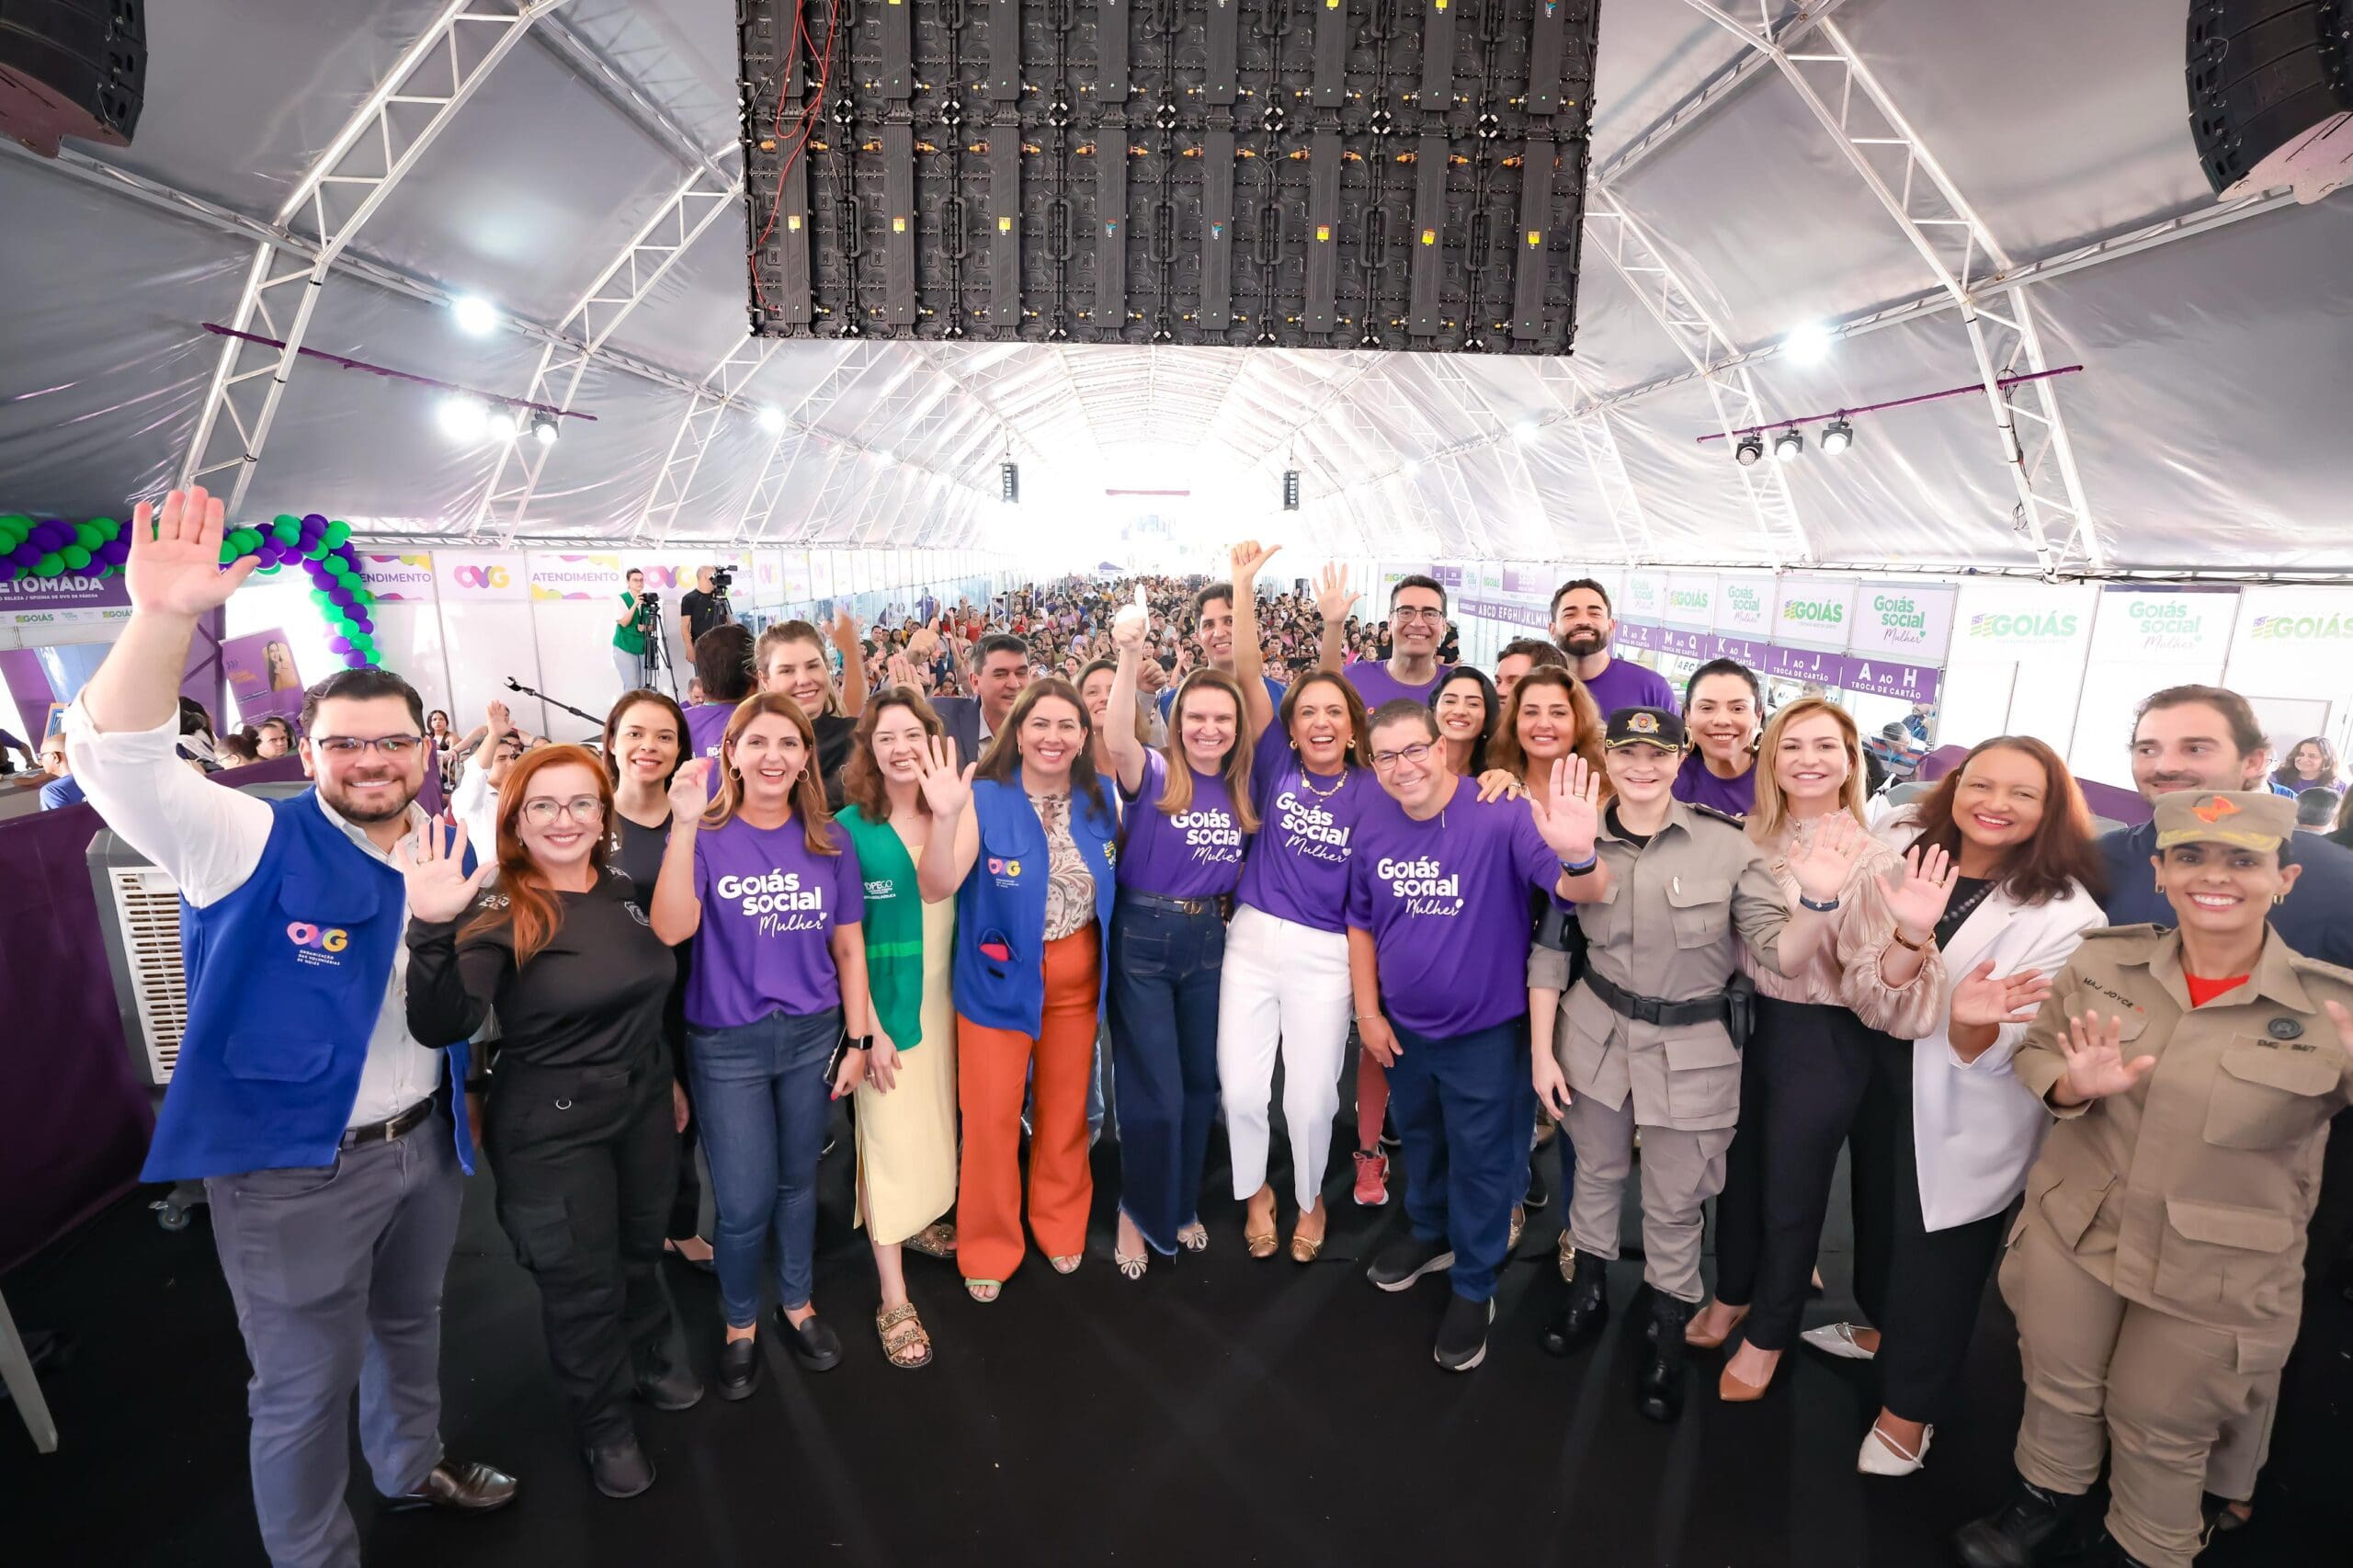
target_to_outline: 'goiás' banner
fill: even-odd
[[[1851,579],[1787,576],[1779,581],[1770,641],[1776,645],[1789,644],[1813,650],[1841,652],[1847,648],[1856,585]]]
[[[1728,575],[1716,578],[1710,657],[1733,658],[1753,669],[1760,666],[1771,634],[1776,601],[1776,585],[1772,577]]]
[[[1958,589],[1953,585],[1920,582],[1866,582],[1857,585],[1848,627],[1847,648],[1848,653],[1935,667],[1944,663],[1951,636]]]

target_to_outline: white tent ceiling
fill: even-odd
[[[1576,353],[1571,358],[746,342],[730,0],[540,0],[515,28],[507,0],[178,0],[152,6],[146,114],[130,150],[0,156],[0,509],[110,515],[188,469],[222,348],[199,324],[234,321],[257,243],[271,245],[270,276],[303,273],[324,233],[306,195],[321,173],[377,175],[428,125],[438,132],[385,184],[328,181],[326,237],[338,246],[301,337],[306,347],[587,412],[548,453],[453,445],[421,388],[299,360],[260,441],[249,434],[267,375],[233,388],[201,461],[250,469],[241,516],[326,509],[381,536],[554,541],[622,537],[999,546],[1119,519],[1105,488],[1185,488],[1203,521],[1267,514],[1286,465],[1304,472],[1303,542],[1336,551],[1561,559],[2105,567],[2347,565],[2353,459],[2344,420],[2353,349],[2353,199],[2212,200],[2185,124],[2182,0],[1605,0]],[[1741,471],[1705,433],[1980,381],[1985,373],[2085,366],[2006,401],[2023,465],[1984,392],[1869,417],[1850,454]],[[484,294],[511,317],[496,335],[466,336],[444,307],[452,293]],[[1828,357],[1802,366],[1779,342],[1807,320],[1842,334]],[[995,460],[1021,460],[1026,506],[994,505]],[[465,82],[454,106],[376,100],[428,97]]]

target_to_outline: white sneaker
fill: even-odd
[[[1857,1466],[1859,1473],[1892,1477],[1909,1475],[1920,1470],[1933,1437],[1934,1426],[1926,1427],[1917,1453],[1907,1456],[1875,1425],[1867,1434],[1859,1451]]]
[[[1803,1331],[1801,1336],[1803,1341],[1826,1353],[1843,1358],[1860,1360],[1874,1359],[1875,1352],[1856,1341],[1854,1324],[1838,1323]]]

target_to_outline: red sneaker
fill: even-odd
[[[1388,1164],[1387,1156],[1378,1153],[1360,1150],[1355,1153],[1356,1173],[1353,1197],[1357,1205],[1366,1207],[1384,1207],[1390,1199],[1385,1184]]]

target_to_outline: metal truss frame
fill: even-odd
[[[631,545],[638,545],[658,528],[658,541],[666,545],[676,517],[727,410],[753,375],[765,367],[781,340],[769,338],[756,339],[747,335],[729,351],[699,385],[675,431],[664,460],[630,534]]]
[[[545,346],[524,396],[528,401],[569,408],[597,351],[722,212],[731,210],[744,194],[740,174],[722,184],[699,165],[629,239],[557,326],[564,341]],[[476,509],[468,538],[478,540],[494,528],[503,544],[511,545],[525,527],[530,503],[554,446],[515,440],[500,444],[494,469]],[[510,465],[520,472],[516,482],[506,482]],[[576,344],[566,335],[575,329],[580,336]],[[713,156],[737,150],[732,143]]]
[[[1823,18],[1814,30],[1828,48],[1794,53],[1771,36],[1768,0],[1759,0],[1759,25],[1752,28],[1708,0],[1687,0],[1693,9],[1728,30],[1776,66],[1836,142],[1841,154],[1899,227],[1959,309],[1984,390],[2000,452],[2017,496],[2015,521],[2047,575],[2079,563],[2104,570],[2107,559],[2085,494],[2055,387],[2048,380],[2034,381],[2018,397],[2000,384],[2003,377],[2049,369],[2029,290],[2008,291],[2006,314],[1975,298],[1980,280],[2009,271],[2014,263],[1964,199],[1836,22]],[[2031,448],[2018,429],[2021,418],[2030,426]]]
[[[178,476],[179,488],[233,469],[225,504],[233,517],[241,508],[325,281],[341,255],[471,97],[541,16],[565,0],[525,0],[509,12],[477,9],[480,0],[451,0],[392,67],[295,186],[272,219],[272,235],[258,240],[230,323],[236,331],[279,340],[280,348],[224,336]],[[301,264],[285,265],[278,239],[305,219],[317,242]]]

